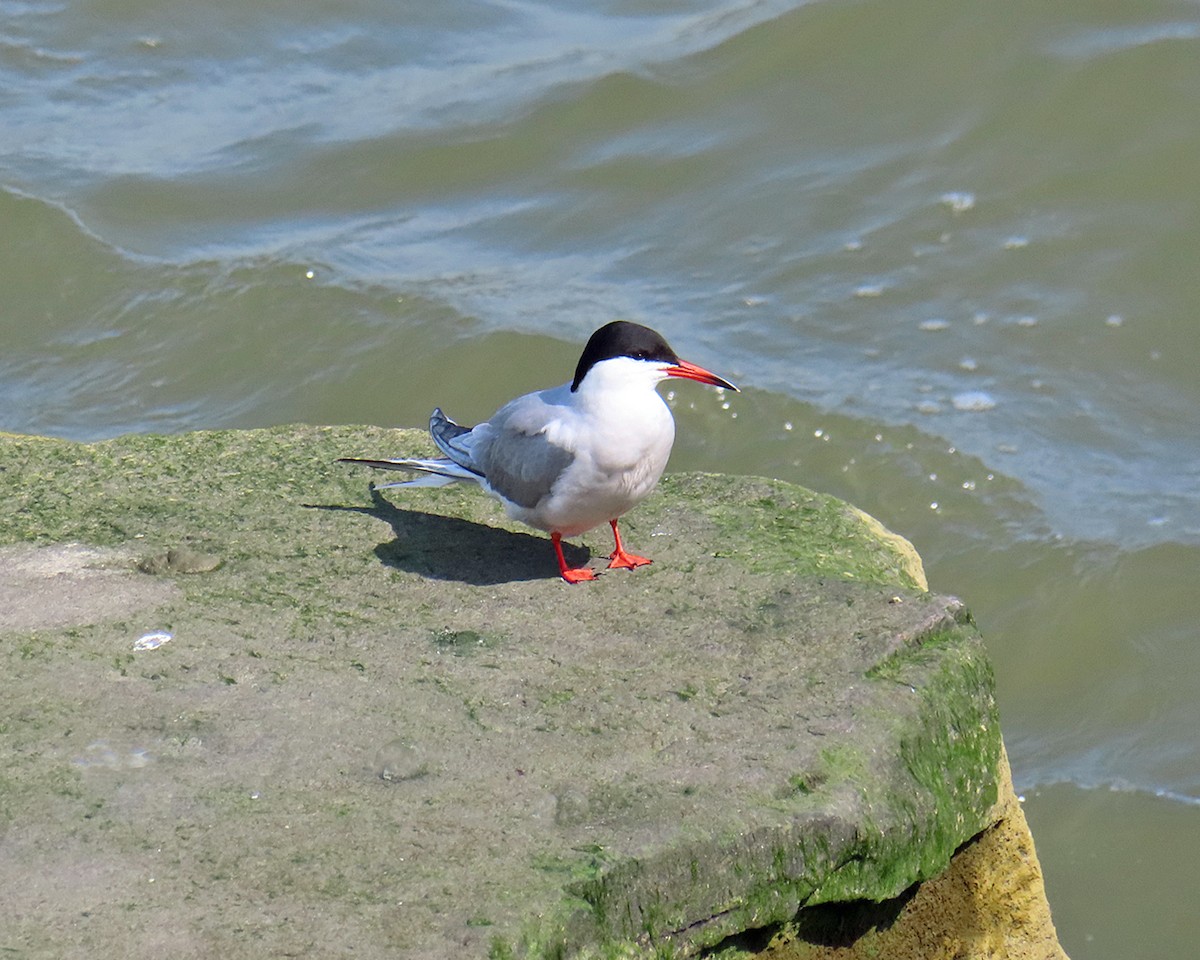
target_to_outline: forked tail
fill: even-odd
[[[401,471],[419,474],[414,479],[379,485],[378,489],[397,486],[431,487],[442,486],[459,481],[483,482],[483,474],[475,466],[470,443],[472,428],[463,427],[446,417],[440,408],[436,408],[430,418],[429,428],[432,439],[446,456],[437,458],[387,458],[379,459],[357,458],[339,458],[338,462],[363,464],[378,469]]]
[[[378,469],[407,472],[417,474],[413,479],[378,485],[376,489],[381,489],[400,486],[423,487],[437,487],[460,481],[478,482],[481,477],[447,458],[417,459],[413,458],[380,459],[358,458],[339,458],[336,462],[362,464]]]

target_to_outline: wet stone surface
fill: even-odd
[[[676,475],[622,523],[627,543],[656,562],[573,587],[558,581],[548,540],[508,523],[493,503],[469,490],[368,492],[366,476],[331,463],[335,456],[428,449],[417,433],[296,427],[122,439],[92,446],[4,436],[0,536],[7,543],[0,593],[21,594],[26,584],[12,573],[72,541],[121,562],[109,582],[123,603],[81,605],[72,580],[40,585],[45,599],[27,615],[0,621],[6,695],[0,710],[0,911],[7,919],[0,947],[26,953],[103,957],[304,955],[423,958],[583,955],[617,944],[693,951],[741,930],[790,917],[801,903],[887,897],[944,868],[955,847],[987,825],[1000,747],[988,665],[975,629],[958,601],[922,592],[910,552],[844,504],[785,484],[749,478]],[[147,574],[133,564],[180,546],[221,560],[201,577]],[[607,530],[576,542],[568,560],[601,566]],[[159,634],[171,639],[135,649],[138,639]]]

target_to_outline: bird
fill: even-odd
[[[443,457],[376,459],[344,457],[339,462],[419,474],[415,479],[386,484],[375,488],[441,486],[457,482],[473,482],[500,501],[510,518],[549,533],[562,580],[575,583],[597,579],[590,567],[569,568],[560,542],[608,522],[616,544],[607,569],[634,569],[652,562],[623,548],[617,520],[651,494],[666,466],[675,436],[675,420],[655,386],[669,378],[682,378],[737,392],[734,384],[678,356],[659,332],[640,324],[617,319],[597,329],[587,341],[570,382],[515,398],[473,428],[460,425],[435,408],[429,422],[429,433]]]

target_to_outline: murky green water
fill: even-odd
[[[1200,6],[1187,2],[955,4],[720,2],[569,4],[451,2],[417,10],[371,0],[342,4],[0,3],[0,429],[77,437],[293,421],[422,424],[435,403],[469,423],[517,392],[566,380],[588,332],[616,316],[659,327],[681,354],[736,380],[746,392],[725,400],[690,383],[675,388],[679,435],[673,467],[775,475],[849,498],[916,542],[936,588],[966,596],[990,641],[1015,777],[1039,844],[1064,946],[1074,959],[1193,955],[1199,927],[1186,867],[1200,857],[1200,637],[1190,607],[1200,585]]]

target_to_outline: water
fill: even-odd
[[[985,4],[856,2],[447,3],[419,9],[373,0],[334,4],[204,4],[0,2],[0,429],[93,439],[117,434],[301,421],[423,424],[433,403],[469,423],[515,393],[565,380],[589,331],[618,316],[660,328],[680,353],[744,386],[737,398],[679,383],[674,467],[775,475],[849,498],[916,542],[936,588],[966,596],[990,642],[1013,767],[1039,847],[1064,946],[1073,959],[1194,955],[1196,886],[1183,866],[1200,858],[1200,642],[1189,602],[1200,593],[1200,336],[1200,6],[1192,0]],[[1161,870],[1138,867],[1143,849],[1171,859]]]

